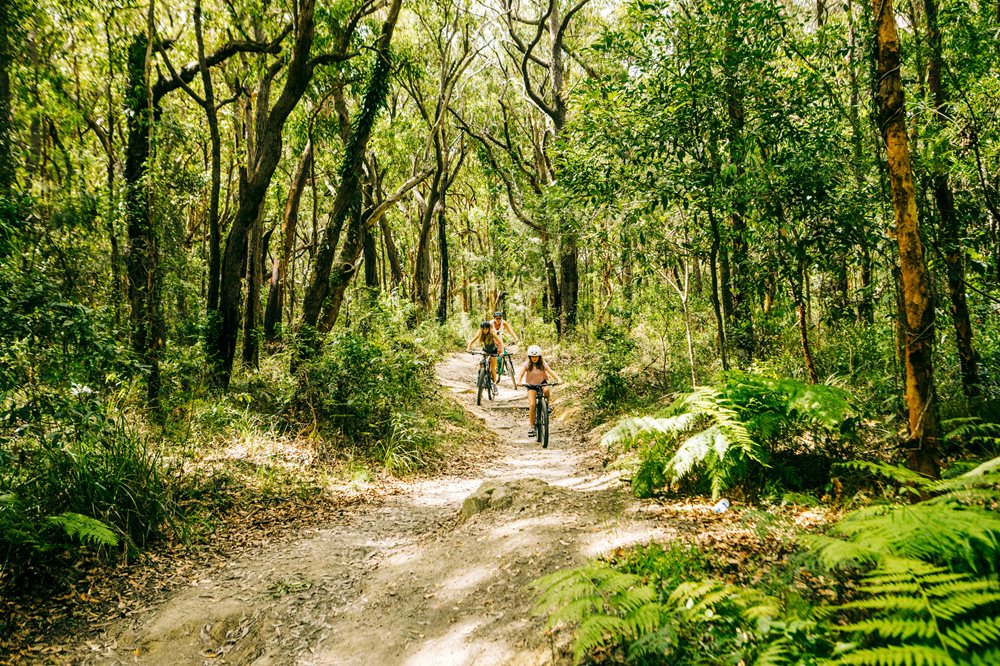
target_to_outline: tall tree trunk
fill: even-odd
[[[389,47],[400,10],[401,0],[392,0],[375,49],[375,63],[358,119],[345,152],[340,171],[341,183],[334,201],[331,219],[317,252],[313,273],[303,301],[302,325],[315,329],[324,305],[329,300],[329,315],[327,319],[331,326],[336,322],[344,295],[357,268],[357,261],[362,250],[364,225],[361,214],[361,174],[363,158],[377,114],[386,99],[391,71],[391,55]],[[348,223],[347,234],[334,268],[334,255],[337,249],[331,242],[334,228]],[[314,345],[302,351],[307,355],[316,352]]]
[[[381,234],[387,259],[390,267],[391,285],[391,289],[396,289],[402,284],[404,277],[398,251],[387,219],[383,216],[379,221]]]
[[[561,332],[568,332],[575,329],[577,322],[577,310],[579,286],[579,255],[575,233],[567,231],[560,238],[560,313]]]
[[[11,140],[11,123],[12,117],[10,79],[10,71],[13,61],[13,41],[17,32],[18,19],[14,5],[14,0],[0,0],[0,164],[4,165],[0,170],[0,197],[10,197],[13,193],[16,172]]]
[[[377,246],[374,232],[371,226],[366,225],[364,230],[363,245],[363,254],[365,285],[372,293],[376,292],[379,288],[379,281],[377,269]]]
[[[259,216],[251,227],[248,242],[246,277],[247,282],[246,297],[246,304],[244,310],[242,359],[244,364],[249,367],[259,368],[259,340],[257,334],[257,327],[259,322],[260,300],[261,287],[263,282],[262,275],[263,254],[262,221]]]
[[[790,276],[790,284],[793,301],[795,307],[801,347],[804,362],[811,383],[816,384],[820,381],[812,354],[808,333],[808,322],[806,310],[803,285],[806,278],[804,261],[800,258],[797,262],[796,268]],[[803,252],[800,247],[799,253]]]
[[[126,199],[125,211],[128,237],[126,265],[129,282],[128,292],[131,317],[132,348],[147,370],[147,400],[151,407],[157,408],[160,382],[159,353],[163,344],[163,317],[160,311],[158,249],[151,199],[152,190],[147,184],[147,164],[150,151],[150,134],[154,120],[154,102],[148,79],[150,68],[150,45],[146,35],[140,34],[133,39],[128,52],[128,87],[125,100],[128,111],[128,146],[125,169]]]
[[[304,93],[311,77],[312,67],[309,57],[314,34],[314,0],[302,0],[295,29],[295,39],[283,89],[273,108],[266,115],[266,119],[258,129],[256,142],[239,190],[239,205],[226,241],[221,270],[219,318],[217,333],[211,341],[209,353],[215,370],[216,383],[223,387],[228,386],[232,370],[240,321],[241,272],[246,260],[247,234],[258,217],[268,188],[281,155],[284,123]],[[257,99],[257,104],[267,104],[266,100]]]
[[[414,301],[423,309],[428,308],[430,303],[430,290],[431,268],[430,254],[431,244],[431,234],[440,196],[440,184],[444,176],[444,170],[440,162],[429,188],[425,202],[421,209],[420,224],[418,234],[418,241],[414,264],[413,295]]]
[[[561,312],[562,312],[561,301],[561,297],[557,275],[554,263],[545,244],[543,238],[543,245],[545,256],[545,266],[547,282],[547,291],[548,297],[547,310],[550,316],[550,320],[556,325],[557,334],[561,335],[563,330]]]
[[[446,213],[446,190],[442,189],[438,211],[438,232],[440,271],[441,278],[438,303],[436,315],[438,323],[445,324],[448,314],[448,303],[450,275],[447,236]]]
[[[940,219],[940,227],[951,307],[951,311],[960,361],[963,389],[968,399],[975,399],[979,396],[978,363],[973,344],[973,334],[966,297],[963,252],[961,244],[961,231],[948,174],[952,163],[950,152],[946,147],[939,160],[931,160],[936,167],[932,177],[932,188]],[[933,124],[942,125],[942,119],[950,116],[949,102],[942,79],[943,59],[937,0],[923,0],[927,27],[927,40],[929,48],[927,83],[932,96],[935,109]]]
[[[848,0],[847,6],[849,26],[848,42],[850,51],[848,66],[850,103],[847,108],[852,134],[852,169],[857,192],[862,193],[866,188],[863,171],[864,159],[863,133],[858,110],[860,106],[860,88],[857,69],[866,61],[859,52],[860,48],[857,39],[856,18],[854,12],[853,0]],[[874,298],[873,263],[871,252],[871,245],[865,229],[857,229],[860,258],[861,282],[860,298],[857,307],[858,322],[869,324],[874,324]]]
[[[729,370],[728,351],[728,344],[726,332],[726,319],[720,299],[720,285],[719,266],[721,239],[719,224],[712,210],[708,210],[708,214],[712,235],[712,241],[709,260],[710,264],[710,274],[712,291],[711,298],[717,323],[720,358],[724,372]],[[722,284],[724,290],[725,278],[723,275]]]
[[[272,267],[267,305],[264,317],[264,336],[266,340],[273,341],[278,339],[284,303],[286,276],[295,245],[299,209],[303,192],[308,181],[313,158],[313,141],[308,140],[300,158],[285,205],[282,224],[282,242],[280,252],[275,252]]]
[[[915,193],[905,118],[905,104],[901,82],[899,43],[894,12],[891,0],[873,0],[877,61],[876,80],[878,84],[876,99],[879,126],[885,143],[893,205],[906,319],[906,399],[908,411],[908,439],[906,444],[909,467],[936,479],[939,473],[938,448],[939,428],[933,374],[934,309],[930,280],[925,261],[916,208]]]
[[[210,177],[210,191],[208,215],[209,239],[209,248],[207,304],[208,311],[214,316],[218,309],[221,262],[221,232],[219,214],[221,183],[221,139],[212,78],[210,69],[205,55],[202,20],[201,0],[195,0],[193,16],[195,31],[199,69],[203,84],[204,108],[209,129],[211,146]]]

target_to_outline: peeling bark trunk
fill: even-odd
[[[905,105],[901,83],[899,42],[891,0],[872,0],[876,35],[877,65],[876,79],[879,83],[876,93],[878,122],[885,144],[893,206],[906,322],[906,400],[908,411],[908,437],[906,445],[909,468],[935,478],[940,474],[937,449],[939,432],[933,374],[934,311],[930,280],[925,261],[916,208],[915,193],[905,118]]]

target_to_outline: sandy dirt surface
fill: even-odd
[[[460,476],[445,476],[411,482],[405,491],[374,504],[353,507],[334,523],[305,531],[290,543],[263,547],[251,556],[209,567],[191,585],[110,631],[105,639],[79,647],[77,663],[208,664],[383,664],[427,665],[568,663],[563,637],[547,636],[542,618],[532,616],[532,592],[526,586],[538,576],[581,562],[621,545],[667,538],[631,499],[614,475],[603,472],[598,452],[562,416],[556,391],[550,448],[544,449],[528,437],[526,396],[505,378],[495,401],[476,408],[473,382],[476,357],[457,354],[437,367],[439,383],[498,434],[501,450],[487,463]]]

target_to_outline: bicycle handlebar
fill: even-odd
[[[552,382],[554,383],[536,384],[522,384],[521,387],[527,390],[537,390],[543,387],[552,387],[557,386],[562,384],[564,382]]]

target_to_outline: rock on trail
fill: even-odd
[[[257,553],[203,571],[188,587],[108,633],[105,641],[81,646],[74,661],[93,664],[360,664],[385,665],[546,664],[570,662],[564,646],[545,636],[543,619],[532,615],[532,593],[527,584],[545,573],[582,562],[614,547],[664,536],[655,525],[643,519],[614,476],[602,473],[595,454],[572,428],[561,422],[557,393],[549,449],[527,438],[526,396],[504,379],[496,400],[479,408],[474,405],[475,357],[456,354],[437,367],[439,383],[499,435],[501,451],[480,469],[409,483],[406,491],[374,504],[353,507],[334,523],[305,532],[288,544],[264,546]]]

